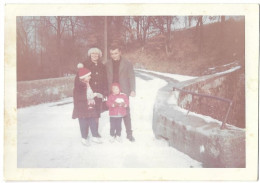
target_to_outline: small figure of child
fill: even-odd
[[[106,103],[109,109],[110,123],[110,135],[111,137],[110,142],[114,142],[114,140],[117,140],[118,142],[122,142],[121,133],[121,128],[122,130],[121,123],[123,118],[126,114],[126,109],[129,105],[129,101],[128,96],[120,91],[120,85],[117,83],[113,83],[111,88],[112,92],[109,96],[108,99]]]

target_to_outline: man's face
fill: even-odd
[[[120,60],[121,56],[121,51],[118,50],[120,49],[116,49],[114,50],[110,50],[110,55],[113,61],[114,60],[116,61]]]

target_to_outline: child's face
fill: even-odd
[[[112,86],[112,90],[113,94],[119,94],[120,90],[119,90],[118,86]]]
[[[85,83],[89,83],[90,79],[91,79],[91,75],[90,75],[86,77],[85,77],[82,79],[80,80]]]

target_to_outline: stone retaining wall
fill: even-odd
[[[73,93],[74,81],[74,77],[76,76],[69,76],[71,77],[55,78],[38,80],[28,81],[22,81],[17,83],[17,106],[18,108],[23,107],[44,103],[56,101],[63,99],[63,98],[72,97]]]
[[[245,129],[239,128],[232,125],[227,125],[228,129],[221,130],[220,127],[222,123],[218,120],[190,111],[189,114],[187,108],[191,107],[187,105],[195,102],[195,109],[199,110],[201,104],[197,98],[196,100],[171,89],[177,84],[169,82],[169,84],[158,91],[156,101],[154,106],[153,129],[155,136],[159,138],[164,138],[168,140],[170,146],[172,146],[193,158],[203,163],[203,167],[244,168],[246,164],[245,159]],[[225,84],[224,81],[229,79],[227,78],[233,76],[229,74],[226,74],[221,76],[215,76],[204,78],[199,78],[189,84],[185,83],[182,85],[185,90],[197,91],[201,88],[217,91]],[[207,101],[208,106],[212,105],[216,105],[214,102]],[[222,104],[217,104],[218,108]],[[180,83],[178,87],[182,87]],[[220,112],[224,112],[221,109]]]

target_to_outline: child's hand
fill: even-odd
[[[103,102],[108,100],[107,96],[106,96],[102,98],[102,100]]]
[[[124,104],[126,103],[122,102],[118,104],[120,107],[124,107],[126,105]]]
[[[118,98],[114,101],[118,103],[123,103],[124,101],[124,99],[122,98]]]
[[[88,103],[88,105],[95,105],[95,100],[89,100]]]

